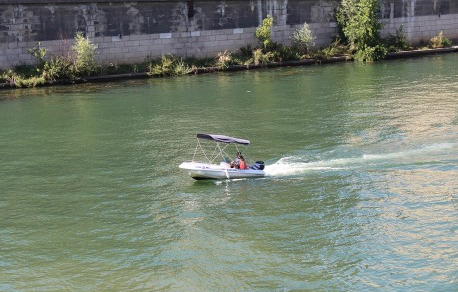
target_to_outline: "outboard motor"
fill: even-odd
[[[264,162],[262,161],[256,161],[250,168],[254,170],[263,170],[265,166]]]

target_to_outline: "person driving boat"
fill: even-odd
[[[230,163],[230,167],[232,168],[241,169],[248,169],[248,167],[243,156],[239,150],[236,154],[236,159]]]
[[[236,153],[236,157],[235,160],[231,161],[230,166],[232,168],[234,168],[239,169],[240,165],[240,160],[241,152],[237,151]]]
[[[241,155],[240,154],[239,161],[239,169],[248,169],[248,167],[245,161],[243,156]]]

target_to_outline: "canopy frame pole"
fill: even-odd
[[[230,158],[230,155],[228,154],[224,151],[229,145],[230,144],[226,144],[226,146],[222,149],[222,153],[224,154]],[[224,157],[223,158],[224,160]]]
[[[255,161],[254,160],[247,160],[246,159],[247,163],[254,164]],[[247,144],[246,149],[248,149],[250,145],[248,145]],[[252,163],[249,162],[251,161]]]
[[[200,147],[201,150],[207,160],[208,161],[210,162],[211,161],[207,156],[198,139],[197,138],[197,143],[196,150],[197,152],[197,148]],[[194,162],[194,157],[193,160]]]
[[[217,142],[214,150],[210,157],[211,158],[210,163],[212,163],[215,158],[216,158],[218,154],[217,153],[218,146],[218,142]]]
[[[220,145],[218,144],[221,144],[217,142],[216,144],[218,149],[219,149],[219,153],[217,153],[215,157],[214,156],[210,162],[210,163],[214,163],[213,162],[220,154],[223,160],[224,158],[223,153],[227,155],[223,150],[227,148],[229,144],[227,144],[221,149]]]
[[[196,156],[199,145],[199,139],[197,139],[197,142],[194,153],[192,160],[192,162],[194,162],[195,156]]]

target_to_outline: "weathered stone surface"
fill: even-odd
[[[73,43],[72,38],[77,31],[83,31],[99,48],[99,61],[122,63],[138,60],[144,60],[147,56],[158,57],[164,53],[175,53],[185,57],[213,56],[226,49],[232,50],[248,44],[256,46],[255,29],[269,13],[274,19],[274,40],[289,45],[292,32],[307,21],[316,39],[317,46],[327,45],[337,33],[334,13],[339,1],[335,0],[196,0],[184,1],[162,0],[112,0],[108,1],[94,0],[0,0],[0,68],[7,68],[19,64],[33,62],[26,51],[40,41],[50,54],[60,54],[68,52]],[[447,38],[458,39],[458,0],[381,0],[380,16],[385,25],[382,35],[393,34],[402,24],[409,41],[413,43],[428,40],[442,30]]]

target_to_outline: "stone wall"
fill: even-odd
[[[48,48],[49,54],[62,54],[68,51],[75,33],[82,30],[99,48],[99,61],[103,63],[129,63],[142,62],[148,57],[155,58],[167,53],[188,57],[211,57],[224,50],[235,50],[246,45],[256,46],[255,29],[268,14],[273,16],[275,24],[273,31],[274,41],[286,44],[290,44],[290,35],[297,27],[305,22],[309,23],[316,40],[317,46],[327,45],[336,34],[337,28],[334,18],[335,10],[338,4],[337,0],[195,0],[183,1],[161,0],[139,0],[135,1],[113,0],[109,1],[95,0],[0,0],[0,68],[10,68],[18,64],[33,63],[32,57],[26,51],[40,41],[44,47]],[[394,33],[403,23],[408,38],[413,44],[422,40],[426,41],[443,30],[446,36],[453,39],[458,38],[458,0],[383,0],[380,16],[385,24],[382,34]]]

